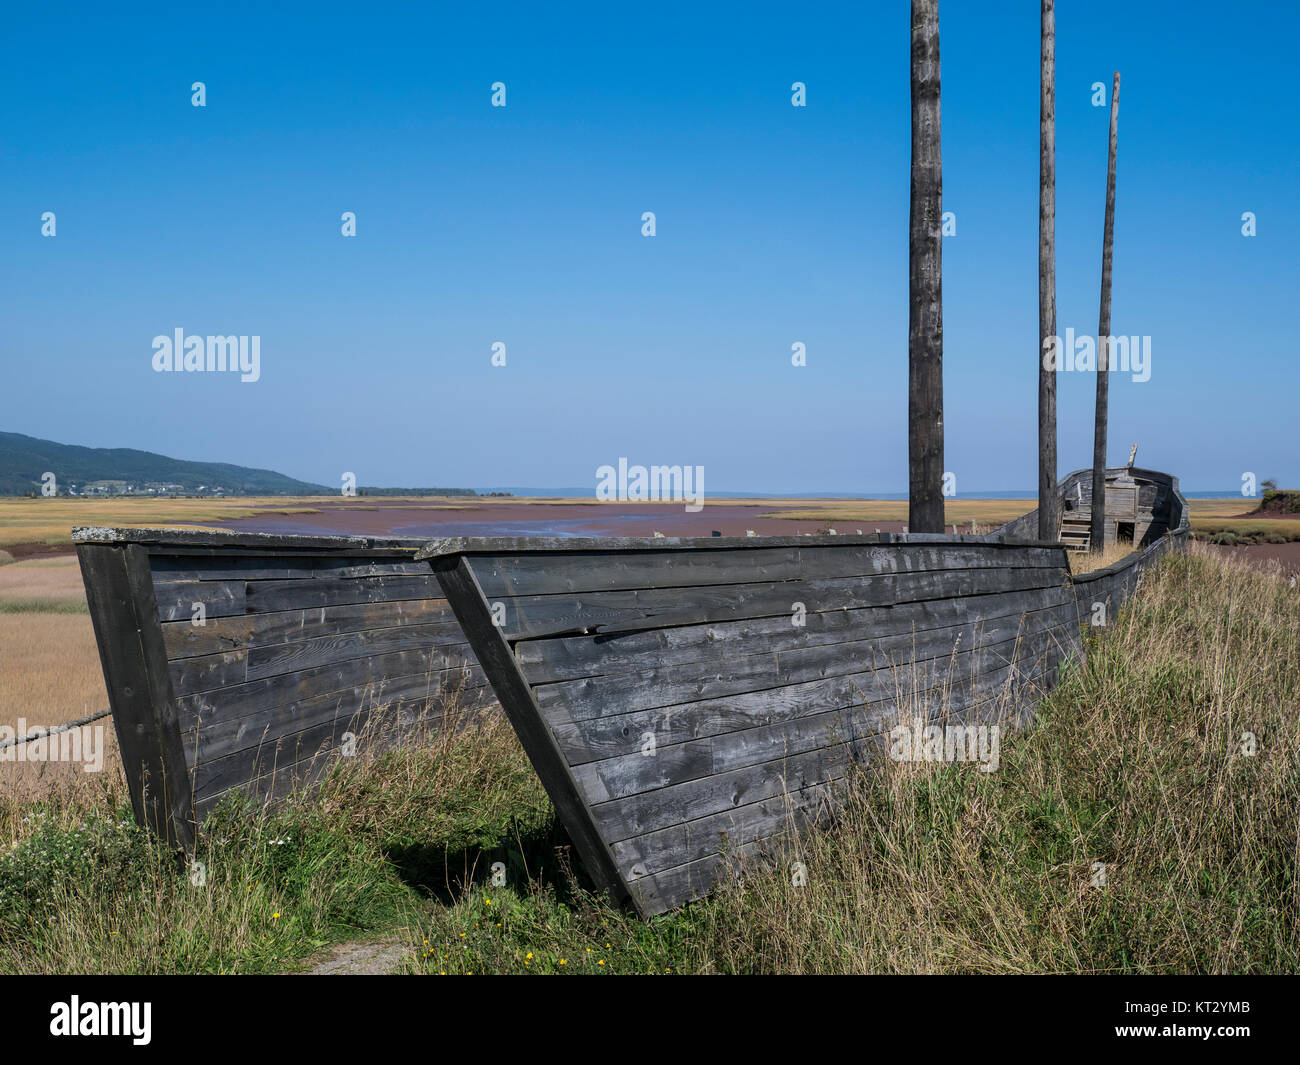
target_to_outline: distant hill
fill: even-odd
[[[177,486],[186,493],[197,493],[202,485],[206,495],[220,488],[225,494],[270,495],[305,495],[338,494],[338,488],[303,482],[273,471],[227,464],[181,460],[141,450],[92,448],[63,444],[14,433],[0,432],[0,495],[27,495],[41,490],[43,473],[54,473],[60,496],[75,484],[82,495],[92,482],[127,482],[140,494],[149,484]]]

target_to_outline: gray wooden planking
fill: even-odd
[[[409,599],[441,598],[439,586],[431,574],[421,575],[404,575],[349,578],[322,578],[315,575],[309,580],[301,578],[250,582],[245,586],[249,611],[261,612]]]
[[[476,577],[488,599],[522,594],[533,595],[664,588],[688,589],[720,584],[737,584],[833,577],[839,578],[886,573],[989,567],[1059,567],[1059,556],[1049,547],[1015,547],[994,554],[981,546],[957,547],[926,544],[886,546],[871,544],[852,544],[844,546],[757,548],[744,552],[702,548],[694,552],[668,551],[643,551],[613,560],[584,551],[490,557],[490,562],[475,567]]]
[[[571,720],[597,716],[606,719],[624,713],[835,676],[960,653],[1015,637],[1026,627],[1038,624],[1038,610],[977,619],[929,630],[885,636],[869,635],[861,639],[805,646],[793,630],[787,648],[759,649],[757,653],[671,663],[661,666],[537,686],[537,701],[543,711],[563,703]],[[1073,603],[1044,608],[1074,615]]]
[[[645,732],[630,735],[616,753],[602,752],[604,757],[574,765],[575,777],[591,804],[606,802],[696,779],[700,775],[725,772],[825,746],[833,738],[848,742],[878,733],[887,715],[896,710],[898,689],[906,684],[906,697],[916,691],[910,676],[896,677],[889,671],[881,671],[881,683],[862,686],[845,705],[825,709],[818,703],[811,704],[811,712],[760,718],[748,727],[700,736],[671,731],[670,727],[653,728],[647,718]],[[936,710],[961,713],[1002,685],[1017,665],[1028,668],[1032,657],[1051,648],[1049,637],[1064,647],[1068,634],[1062,630],[1024,642],[1017,648],[1005,647],[985,658],[978,669],[964,669],[961,661],[929,672],[930,688],[938,687]],[[666,727],[676,716],[679,721],[699,719],[700,712],[686,706],[668,708],[660,723]],[[656,737],[654,758],[643,755],[646,734]]]
[[[979,599],[977,613],[967,598],[930,600],[872,609],[870,616],[855,608],[808,613],[802,626],[792,626],[789,615],[628,632],[596,637],[561,637],[517,643],[515,656],[525,677],[534,684],[585,678],[651,667],[684,664],[725,655],[754,654],[770,650],[851,642],[868,625],[872,633],[880,637],[932,630],[977,619],[986,621],[1023,613],[1026,608],[1053,607],[1076,602],[1073,588],[1063,585],[1059,588],[1037,590],[1029,596],[1021,592],[994,594]]]
[[[301,642],[321,637],[408,624],[444,624],[447,636],[459,632],[459,626],[444,598],[351,604],[332,607],[291,610],[208,619],[204,625],[196,626],[188,619],[163,624],[162,628],[169,658],[178,659],[248,647],[271,647],[278,644]]]
[[[886,606],[912,601],[992,594],[1064,584],[1066,570],[1059,568],[977,568],[870,575],[682,588],[619,590],[578,595],[525,595],[490,599],[503,618],[501,631],[508,640],[583,633],[598,634],[680,626],[704,622],[793,615],[799,603],[808,612]],[[470,558],[477,573],[482,561]]]
[[[962,724],[1022,722],[1054,683],[1063,662],[1081,654],[1092,601],[1100,596],[1114,609],[1134,592],[1140,572],[1187,535],[1175,480],[1167,478],[1171,534],[1099,574],[1071,579],[1063,546],[1016,542],[1005,533],[884,543],[880,537],[724,538],[685,541],[437,540],[420,551],[443,580],[444,588],[479,657],[491,646],[487,675],[499,694],[510,691],[515,727],[533,737],[525,746],[548,787],[565,791],[561,816],[592,863],[613,868],[621,883],[611,891],[649,917],[707,893],[732,856],[766,854],[799,818],[835,808],[837,786],[854,761],[881,749],[902,708],[923,705],[928,720]],[[795,602],[802,604],[802,625],[791,624]]]
[[[129,777],[157,774],[163,749],[181,770],[189,817],[202,817],[219,795],[238,788],[265,798],[282,796],[284,774],[268,771],[277,764],[301,770],[334,744],[338,721],[366,721],[380,704],[386,714],[437,725],[447,705],[479,710],[492,703],[489,687],[428,565],[412,558],[421,541],[101,529],[74,530],[89,592],[111,586],[111,574],[94,560],[132,551],[149,579],[150,619],[127,618],[118,607],[91,610],[109,632],[126,626],[157,645],[167,689],[159,688],[156,702],[165,703],[164,735],[131,722],[146,711],[119,698],[115,721],[130,737],[121,746]]]
[[[360,686],[380,684],[386,679],[434,673],[459,668],[465,663],[465,645],[444,645],[395,652],[318,666],[176,698],[177,711],[182,721],[187,723],[199,718],[209,721],[215,716],[234,719],[288,704],[309,697]]]
[[[864,707],[847,707],[780,724],[660,749],[653,759],[634,755],[578,767],[578,780],[598,825],[613,843],[723,810],[735,810],[780,791],[788,774],[797,769],[805,783],[828,782],[842,777],[849,761],[876,747],[898,720],[898,706],[888,698]],[[968,690],[946,699],[943,712],[930,718],[933,723],[991,721],[1013,700],[1011,681],[1022,676],[1041,683],[1045,678],[1044,662],[991,670]],[[911,723],[911,713],[905,710],[906,723]]]
[[[320,718],[355,712],[357,708],[419,698],[438,703],[473,698],[486,684],[478,667],[462,664],[440,672],[422,671],[401,675],[389,674],[377,683],[362,683],[273,704],[259,711],[224,714],[219,706],[192,718],[183,734],[194,737],[190,744],[198,761],[252,748],[264,740],[299,730]]]
[[[887,667],[692,702],[683,706],[632,712],[611,717],[573,718],[560,709],[543,712],[563,752],[576,765],[625,753],[648,732],[653,732],[660,747],[692,738],[720,735],[892,697],[901,692],[928,691],[957,675],[960,679],[983,654],[987,663],[1002,664],[1017,653],[1017,641],[1010,640],[975,651]],[[1047,630],[1047,635],[1065,645],[1069,639],[1069,628]]]
[[[415,727],[439,727],[445,712],[429,712],[427,695],[416,686],[415,693],[376,700],[363,696],[358,700],[335,699],[332,704],[320,703],[313,712],[296,713],[290,718],[278,719],[260,733],[249,733],[257,742],[228,754],[221,753],[224,747],[217,745],[196,756],[193,775],[195,800],[200,802],[270,774],[332,755],[346,732],[364,739],[366,727],[374,720],[385,728],[403,732]],[[461,720],[476,708],[471,698],[457,704],[455,718]],[[380,703],[383,707],[383,715],[375,715]],[[296,706],[295,711],[310,709]]]
[[[579,767],[579,778],[598,822],[615,843],[721,812],[742,816],[745,806],[786,790],[791,769],[797,769],[801,786],[831,782],[842,776],[853,753],[870,748],[866,741],[881,741],[897,721],[898,706],[888,698],[864,708],[847,707],[780,725],[757,728],[704,741],[689,741],[680,748],[662,748],[654,759],[641,758],[642,763],[662,760],[672,766],[680,780],[666,779],[658,791],[632,755],[606,763]],[[1045,663],[1038,658],[1042,645],[1015,665],[1007,664],[986,672],[962,691],[951,695],[928,721],[961,722],[995,719],[1013,676],[1043,680]],[[677,751],[689,752],[690,758],[673,757]],[[615,785],[625,793],[609,795]],[[903,711],[910,724],[911,712]]]

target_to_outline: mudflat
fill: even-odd
[[[810,500],[711,502],[693,513],[681,502],[605,503],[577,500],[501,502],[480,501],[448,504],[359,497],[334,501],[313,501],[313,513],[265,513],[201,524],[233,530],[291,534],[340,534],[405,537],[478,536],[613,536],[649,537],[658,532],[666,536],[709,536],[715,531],[727,536],[744,536],[748,530],[760,535],[797,535],[825,530],[830,524],[840,532],[902,531],[906,520],[883,518],[847,525],[822,516],[808,517]],[[900,507],[905,519],[906,505],[883,501],[882,506]]]
[[[1268,564],[1274,562],[1278,563],[1284,572],[1290,574],[1300,574],[1300,542],[1294,541],[1281,544],[1253,544],[1236,546],[1210,545],[1214,550],[1241,561],[1267,568]]]

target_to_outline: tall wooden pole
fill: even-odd
[[[941,242],[942,175],[940,125],[940,70],[938,0],[911,0],[911,165],[909,266],[909,530],[938,534],[944,530],[943,479],[943,444]]]
[[[1038,539],[1055,541],[1059,536],[1060,506],[1057,489],[1057,373],[1044,367],[1047,339],[1056,335],[1055,260],[1055,39],[1054,0],[1041,0],[1039,268],[1038,429],[1039,433]]]
[[[1094,448],[1090,521],[1090,545],[1093,552],[1103,551],[1105,544],[1105,475],[1107,444],[1109,362],[1109,338],[1111,330],[1111,303],[1113,236],[1116,180],[1117,132],[1120,86],[1120,73],[1114,72],[1110,116],[1109,152],[1104,221],[1103,254],[1099,319]]]

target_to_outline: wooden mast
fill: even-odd
[[[944,530],[943,479],[943,442],[941,244],[942,178],[940,124],[940,70],[938,0],[911,0],[911,158],[909,266],[909,529],[914,532],[940,533]]]
[[[1055,366],[1050,370],[1044,365],[1049,339],[1056,336],[1055,259],[1055,59],[1054,0],[1041,0],[1040,92],[1039,304],[1038,399],[1039,468],[1038,485],[1038,539],[1055,541],[1059,536],[1060,506],[1057,489],[1057,387]]]
[[[1098,350],[1092,492],[1090,519],[1090,547],[1095,553],[1105,548],[1105,477],[1108,419],[1109,339],[1111,328],[1111,296],[1114,216],[1116,184],[1117,130],[1120,87],[1120,75],[1117,70],[1114,74],[1111,100],[1108,166],[1104,222],[1103,249],[1098,337]]]

